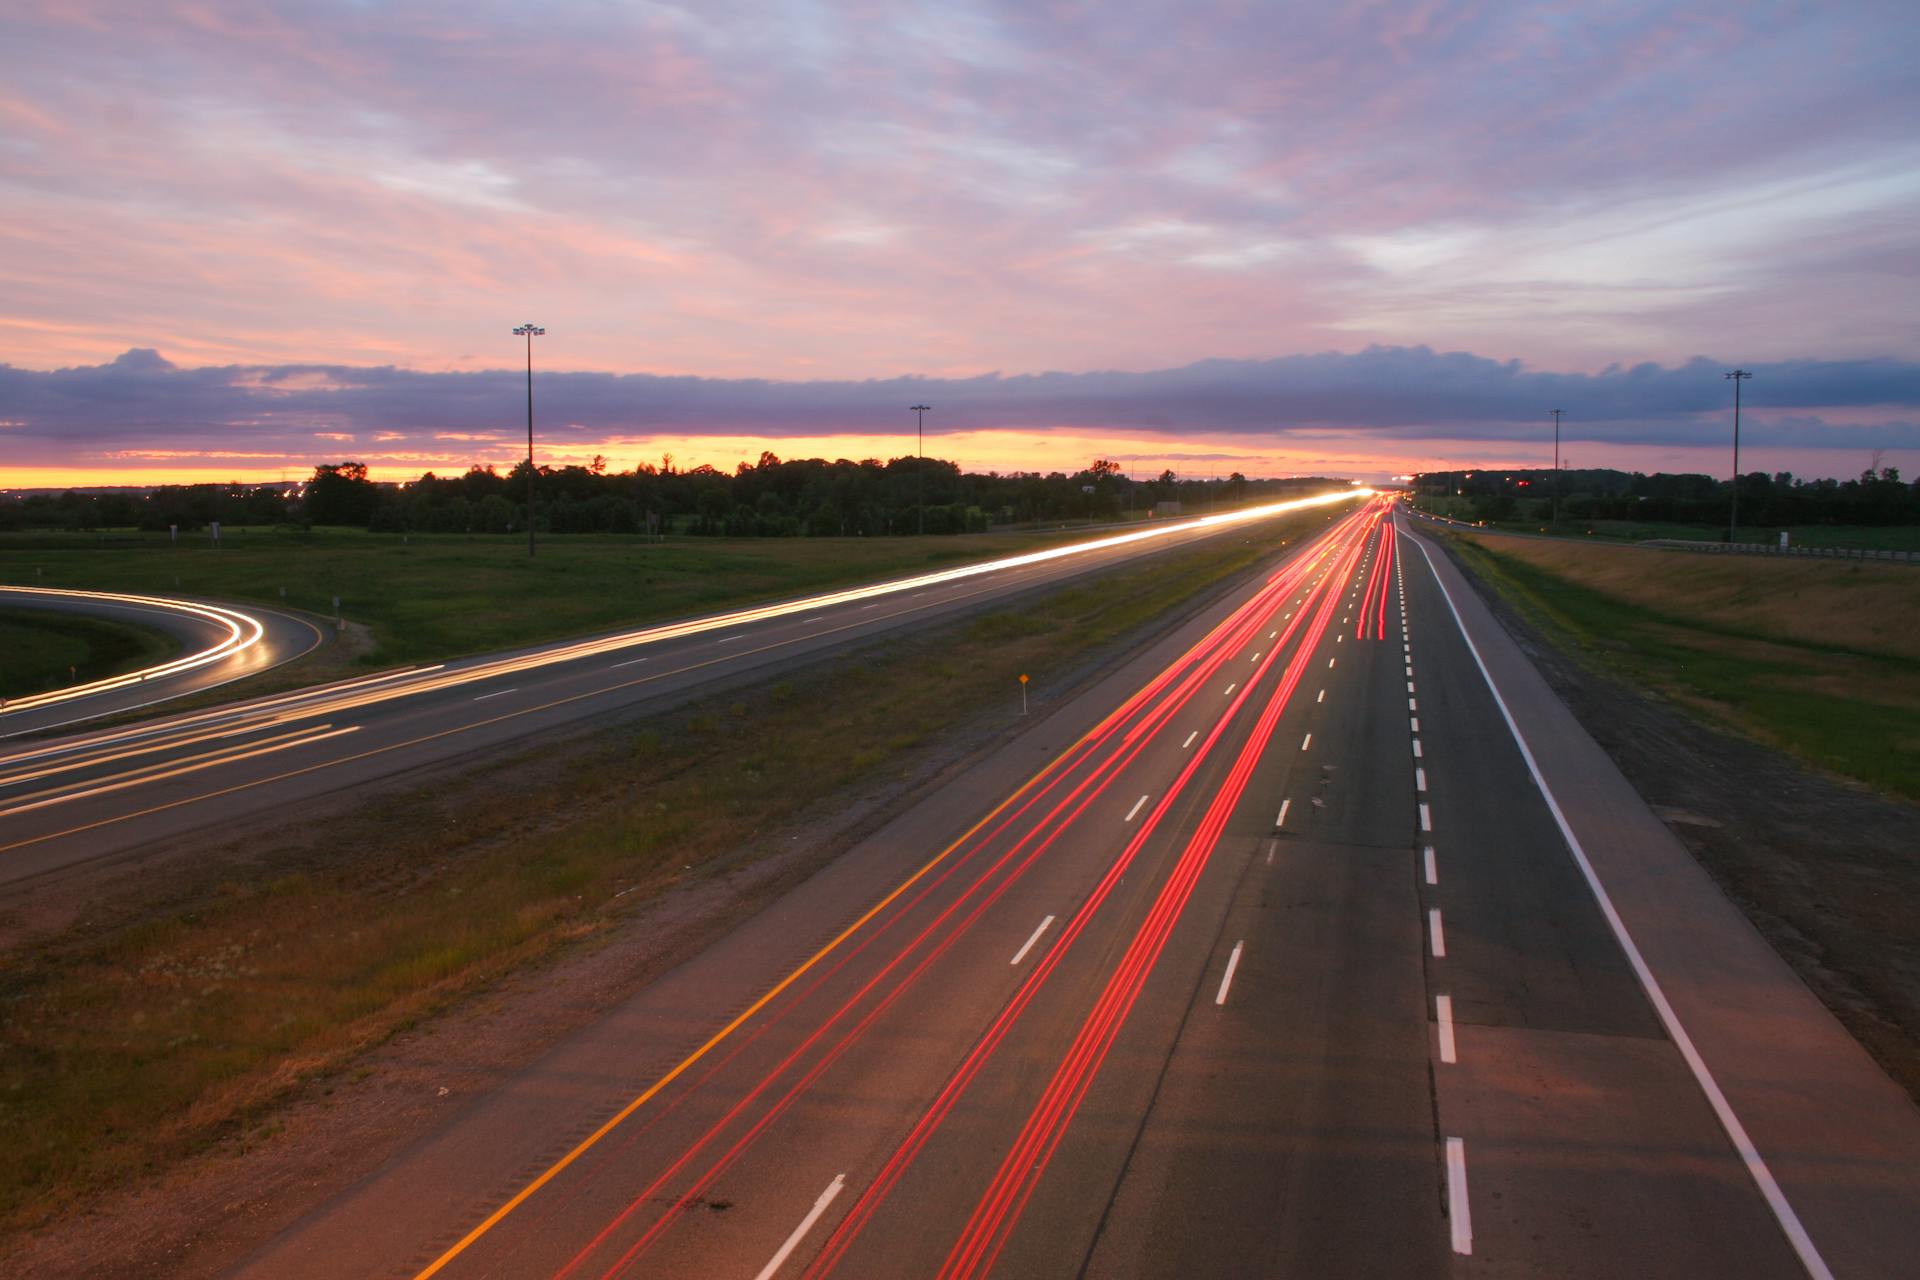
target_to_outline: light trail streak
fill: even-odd
[[[448,669],[443,665],[311,690],[238,708],[218,709],[168,721],[171,727],[183,728],[248,716],[296,701],[312,716],[337,716],[373,704],[615,653],[636,647],[868,600],[874,608],[888,596],[924,594],[926,588],[1044,564],[1106,550],[1267,519],[1294,511],[1346,502],[1372,490],[1352,490],[1324,494],[996,559],[901,579],[840,590],[540,649],[535,652]],[[180,602],[165,602],[211,613],[232,612]],[[118,741],[111,731],[88,739],[96,743]],[[258,640],[258,623],[245,619],[254,629],[253,639]],[[210,651],[194,660],[217,660]]]
[[[1188,763],[1137,834],[1108,869],[1047,954],[1039,962],[910,1133],[829,1238],[807,1274],[815,1278],[831,1271],[948,1115],[1129,870],[1137,856],[1226,731],[1266,671],[1265,667],[1226,714],[1217,721],[1197,754]],[[1311,634],[1304,639],[1291,665],[1290,689],[1330,620],[1336,596],[1328,589],[1322,599]],[[1286,640],[1274,647],[1267,659],[1269,667],[1306,621],[1304,616],[1287,628]],[[1327,535],[1330,544],[1336,534],[1349,534],[1358,514]],[[1340,560],[1350,566],[1358,547],[1354,539]],[[1339,582],[1341,574],[1323,575],[1323,582]]]
[[[56,691],[0,702],[0,713],[12,714],[132,686],[214,664],[254,646],[264,635],[264,626],[253,616],[234,609],[166,598],[100,591],[8,586],[6,592],[55,598],[78,598],[186,614],[213,623],[226,634],[209,648],[160,664]]]
[[[1068,1052],[940,1271],[941,1280],[979,1275],[990,1269],[1058,1147],[1165,946],[1275,730],[1305,668],[1304,659],[1331,621],[1335,603],[1330,596],[1322,605],[1302,645],[1265,707],[1227,778],[1213,796],[1206,813]],[[1055,955],[1067,947],[1070,937],[1064,931]]]
[[[1152,733],[1171,721],[1244,642],[1248,633],[1318,560],[1312,559],[1275,575],[1264,589],[1124,705],[1121,712],[1134,708],[1188,667],[1185,677],[1120,743],[1120,754],[1106,759],[901,950],[639,1194],[556,1274],[556,1280],[571,1276],[640,1209],[660,1199],[667,1183],[719,1137],[933,934],[1027,848],[1025,856],[930,951],[742,1134],[604,1273],[609,1278],[628,1267],[781,1115],[939,960],[1094,803],[1152,738]],[[1118,711],[1101,724],[1104,731],[1122,722]],[[1154,813],[1155,823],[1169,806],[1164,802]],[[929,885],[918,897],[923,900],[935,886]],[[904,918],[904,910],[884,927]]]

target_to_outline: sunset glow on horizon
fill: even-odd
[[[97,1],[11,5],[0,26],[0,179],[9,217],[0,245],[0,487],[302,477],[318,463],[357,458],[385,480],[523,457],[520,322],[535,321],[536,441],[542,462],[732,466],[759,456],[886,457],[904,453],[908,403],[933,403],[927,450],[977,470],[1076,470],[1101,455],[1191,474],[1329,472],[1372,478],[1442,465],[1545,466],[1546,412],[1561,407],[1577,464],[1722,472],[1729,414],[1721,370],[1750,367],[1755,469],[1850,476],[1876,458],[1920,472],[1920,316],[1909,304],[1920,259],[1920,154],[1909,128],[1920,98],[1906,58],[1920,23],[1910,6],[1655,6],[1115,4],[1060,12],[989,0],[855,7],[541,5],[537,11],[428,2],[391,9]]]

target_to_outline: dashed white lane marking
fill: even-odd
[[[1409,663],[1405,668],[1405,675],[1410,678],[1413,674],[1412,666]]]
[[[1143,794],[1130,809],[1127,813],[1124,821],[1131,822],[1141,808],[1147,801],[1149,797],[1147,794]]]
[[[1215,999],[1216,1006],[1224,1005],[1244,946],[1244,940],[1237,942],[1231,954]]]
[[[1538,788],[1616,938],[1673,1043],[1678,1048],[1745,1165],[1812,1280],[1832,1280],[1832,1272],[1700,1054],[1633,939],[1542,772],[1506,701],[1470,634],[1444,581],[1440,581],[1426,546],[1417,544],[1436,579],[1458,630],[1476,664]]]
[[[1422,801],[1419,805],[1420,828],[1423,833],[1430,833],[1432,829],[1429,805]]]
[[[1188,749],[1197,737],[1197,730],[1191,732],[1186,740],[1182,744],[1183,749]]]
[[[1336,659],[1330,657],[1328,664],[1328,666],[1330,669],[1334,667]]]
[[[1237,682],[1230,684],[1224,692],[1223,696],[1230,695],[1237,687]]]
[[[1408,700],[1408,708],[1410,712],[1417,710],[1417,703],[1416,699],[1410,697]]]
[[[518,691],[518,687],[500,690],[477,696],[471,700],[476,702],[512,693]]]
[[[1277,630],[1270,633],[1269,640],[1277,638]]]
[[[1277,848],[1277,841],[1270,840],[1266,854],[1266,861],[1267,865],[1272,865],[1274,855]]]
[[[648,657],[640,657],[613,664],[610,669],[616,669],[628,666],[644,663],[650,660]]]
[[[1421,742],[1417,737],[1412,740],[1412,755],[1417,759],[1424,757]]]
[[[1344,633],[1336,634],[1336,643],[1342,642],[1344,638]]]
[[[1415,692],[1415,686],[1413,681],[1407,681],[1407,691],[1411,693]]]
[[[1015,954],[1010,961],[1011,966],[1019,965],[1054,921],[1056,916],[1049,914],[1040,923],[1022,946]]]
[[[1420,733],[1420,726],[1417,717],[1410,717],[1410,728],[1412,733]]]
[[[1308,750],[1310,746],[1312,737],[1312,733],[1307,733],[1303,739],[1301,746],[1302,751]]]
[[[1283,827],[1290,805],[1290,798],[1284,798],[1276,819],[1275,826],[1277,828]]]
[[[1430,908],[1428,912],[1431,952],[1435,958],[1444,958],[1446,953],[1441,912],[1439,908]]]
[[[1450,996],[1442,994],[1435,997],[1439,1048],[1441,1061],[1446,1064],[1457,1064],[1457,1054],[1454,1030],[1452,1005]]]
[[[1426,776],[1423,768],[1416,767],[1416,790],[1420,792],[1425,792],[1427,788]]]
[[[1316,698],[1316,703],[1323,703],[1326,691],[1323,687],[1319,692]]]
[[[1250,662],[1257,662],[1260,656],[1260,652],[1257,651],[1251,655]]]
[[[769,1261],[756,1276],[754,1280],[771,1280],[799,1244],[806,1234],[819,1219],[844,1187],[846,1174],[842,1173],[835,1178],[816,1200],[810,1211]]]
[[[1448,1195],[1448,1208],[1451,1230],[1451,1243],[1455,1253],[1471,1256],[1472,1251],[1472,1231],[1468,1197],[1464,1139],[1451,1137],[1446,1140]]]
[[[735,642],[745,638],[743,635],[734,635],[720,638],[715,643],[722,644]]]
[[[1437,866],[1435,849],[1431,844],[1423,847],[1423,856],[1425,880],[1428,885],[1437,885]]]

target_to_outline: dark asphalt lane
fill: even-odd
[[[282,611],[208,601],[116,596],[109,593],[67,592],[0,586],[0,607],[51,611],[121,622],[161,632],[176,641],[181,649],[149,675],[136,672],[13,702],[0,709],[0,741],[74,728],[89,721],[144,709],[223,686],[303,656],[327,638],[315,623]],[[259,639],[212,662],[172,671],[185,660],[227,642],[246,618],[259,625]]]
[[[739,679],[759,678],[831,651],[1008,601],[1077,576],[1208,539],[1241,536],[1236,523],[1176,527],[1145,541],[1129,541],[1065,557],[1029,556],[1016,566],[976,576],[965,570],[940,571],[924,584],[898,589],[886,584],[583,641],[397,672],[96,733],[18,744],[0,757],[0,885],[18,884],[187,833],[335,792],[385,783],[412,770],[518,747],[534,735],[580,728],[608,717],[673,703]]]
[[[1308,581],[1216,650],[1201,642],[1252,590],[1208,610],[711,948],[494,1091],[451,1102],[445,1127],[260,1250],[239,1272],[247,1276],[1060,1275],[1808,1275],[1632,971],[1511,737],[1423,557],[1398,561],[1384,638],[1358,638],[1354,608],[1378,557],[1379,537],[1335,584],[1323,632],[1285,633]],[[1162,684],[1107,733],[1089,732],[1167,669],[1191,670],[1208,655],[1190,690]],[[1854,1224],[1825,1223],[1826,1232],[1899,1236],[1886,1188]],[[1458,1000],[1442,1035],[1437,996]]]

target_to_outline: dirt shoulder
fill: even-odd
[[[1920,1096],[1920,809],[1800,763],[1779,750],[1706,723],[1668,699],[1634,688],[1571,653],[1568,638],[1534,622],[1441,538],[1442,545],[1548,681],[1633,785],[1812,990],[1918,1103]]]

